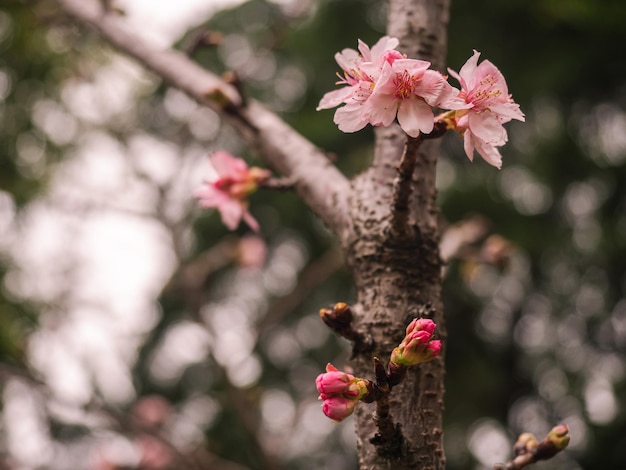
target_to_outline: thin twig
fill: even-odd
[[[527,466],[542,460],[547,460],[552,458],[562,451],[568,446],[570,439],[569,430],[566,425],[561,424],[552,428],[545,438],[539,442],[532,433],[522,433],[514,445],[515,458],[508,462],[503,464],[496,464],[492,470],[520,470]]]
[[[407,136],[407,139],[404,150],[398,169],[398,174],[393,184],[391,235],[399,239],[406,239],[413,236],[413,230],[410,225],[409,220],[410,209],[409,208],[409,201],[412,191],[412,179],[415,168],[419,150],[422,140],[421,136],[414,138]]]

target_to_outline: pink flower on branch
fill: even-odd
[[[223,223],[231,230],[236,229],[242,219],[255,231],[259,230],[258,223],[249,212],[246,197],[257,189],[259,184],[270,177],[269,171],[255,167],[248,167],[244,160],[233,156],[226,151],[218,151],[209,157],[211,173],[205,181],[205,185],[194,193],[195,197],[199,199],[200,205],[206,208],[216,208],[220,213]]]
[[[339,78],[338,85],[346,85],[342,88],[326,93],[318,105],[317,110],[328,109],[345,104],[335,112],[334,121],[343,132],[356,132],[364,127],[369,123],[367,115],[363,113],[362,105],[367,101],[373,89],[384,62],[396,58],[401,58],[402,54],[392,49],[400,43],[396,38],[384,36],[371,49],[363,41],[359,40],[358,51],[348,48],[335,55],[335,59],[343,72],[343,76],[338,74]]]
[[[316,386],[322,400],[323,400],[322,407],[324,414],[335,421],[340,421],[351,415],[359,401],[366,396],[369,392],[367,380],[355,377],[352,375],[338,370],[333,365],[329,363],[326,368],[326,372],[318,376],[316,380]]]
[[[431,360],[438,356],[441,350],[441,341],[432,339],[436,325],[431,319],[419,319],[415,318],[406,328],[406,334],[399,346],[392,351],[390,362],[394,364],[407,367]]]
[[[359,51],[345,49],[334,57],[344,72],[338,84],[347,86],[328,93],[323,97],[317,109],[326,109],[344,104],[335,112],[334,121],[343,132],[355,132],[370,124],[376,126],[388,126],[397,118],[402,128],[412,137],[417,137],[420,132],[431,133],[434,123],[434,115],[431,108],[435,106],[447,109],[459,109],[467,107],[464,101],[457,98],[459,91],[449,85],[445,78],[438,72],[429,69],[431,63],[419,60],[408,59],[394,48],[399,44],[398,39],[384,36],[371,49],[363,42],[359,40]]]
[[[489,163],[497,168],[501,168],[501,156],[497,148],[507,143],[508,137],[503,124],[513,119],[524,121],[525,117],[518,104],[513,101],[502,73],[490,61],[486,60],[477,65],[480,53],[475,50],[473,56],[464,64],[459,73],[449,69],[449,73],[461,83],[461,91],[459,97],[467,103],[467,108],[444,114],[442,118],[450,127],[463,133],[464,139],[464,149],[469,159],[473,160],[474,149]]]
[[[396,60],[384,62],[382,72],[367,103],[365,111],[370,123],[374,125],[388,126],[397,118],[400,125],[405,132],[412,137],[417,137],[421,133],[430,133],[434,126],[434,115],[431,107],[442,107],[448,109],[457,109],[465,107],[465,103],[457,98],[458,90],[449,85],[445,78],[438,72],[429,69],[431,64],[425,61],[410,59],[394,59]]]

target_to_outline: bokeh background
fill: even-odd
[[[354,290],[334,241],[301,201],[289,192],[257,192],[251,199],[251,210],[263,228],[257,238],[244,227],[228,233],[215,212],[200,210],[191,195],[207,172],[207,154],[224,148],[258,166],[263,164],[212,111],[200,107],[71,22],[49,1],[1,0],[0,19],[0,469],[112,470],[117,469],[357,469],[352,419],[334,425],[322,415],[313,382],[329,360],[342,367],[350,351],[318,321],[318,308],[354,298]],[[502,171],[466,158],[457,135],[445,136],[438,178],[446,267],[444,289],[448,327],[445,439],[449,470],[482,469],[510,458],[512,442],[521,430],[543,436],[555,423],[566,422],[573,438],[567,451],[537,469],[626,469],[626,150],[626,3],[607,0],[452,0],[447,66],[458,70],[475,48],[501,69],[528,122],[511,122]],[[332,111],[315,112],[320,97],[335,85],[334,53],[362,39],[372,45],[385,31],[385,2],[369,0],[181,1],[117,0],[125,22],[146,40],[183,49],[212,71],[237,71],[248,94],[263,101],[312,141],[333,154],[341,170],[352,176],[367,166],[372,154],[372,131],[344,135],[332,124]]]

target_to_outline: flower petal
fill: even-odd
[[[334,121],[338,126],[341,131],[348,133],[356,132],[364,128],[367,124],[368,120],[364,113],[364,106],[360,103],[350,103],[336,110],[334,117]]]
[[[405,100],[401,102],[397,113],[398,121],[403,130],[411,137],[417,137],[421,131],[426,134],[432,132],[434,125],[434,116],[431,108],[426,102],[416,97],[415,99]]]
[[[469,130],[466,130],[463,135],[464,139],[464,150],[470,161],[473,161],[474,156],[473,155],[475,148],[474,142],[474,138],[472,134]]]
[[[478,152],[485,161],[496,168],[500,169],[502,165],[502,157],[498,150],[495,146],[488,143],[482,141],[478,138],[474,138],[475,147]]]
[[[329,109],[337,106],[348,101],[353,95],[355,90],[353,86],[347,86],[339,89],[328,92],[324,95],[316,109],[318,111],[322,109]]]
[[[244,208],[241,202],[236,200],[228,199],[216,207],[220,213],[222,221],[225,226],[231,230],[235,230],[239,224],[244,214]]]
[[[245,223],[255,232],[259,232],[260,228],[260,226],[257,220],[253,217],[249,211],[245,210],[242,215],[242,218]]]
[[[477,67],[478,60],[481,53],[475,50],[474,49],[472,57],[468,59],[459,72],[459,76],[466,82],[468,88],[472,88],[475,86],[474,73]]]
[[[514,119],[524,122],[525,120],[525,115],[521,110],[519,104],[515,103],[511,101],[512,102],[498,103],[494,103],[489,106],[490,110],[498,114],[501,119],[501,122],[507,122]]]
[[[210,156],[210,163],[220,176],[233,176],[238,175],[247,171],[248,167],[245,161],[232,155],[225,151],[217,151]]]
[[[489,110],[484,110],[477,113],[470,113],[468,117],[469,131],[483,141],[495,146],[504,145],[507,141],[507,133],[497,115]]]

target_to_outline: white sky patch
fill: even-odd
[[[125,12],[127,21],[137,34],[159,46],[166,46],[170,44],[183,34],[190,26],[194,26],[209,18],[210,14],[223,8],[230,7],[243,2],[243,0],[184,0],[180,1],[164,0],[115,0],[115,4],[121,7]]]

